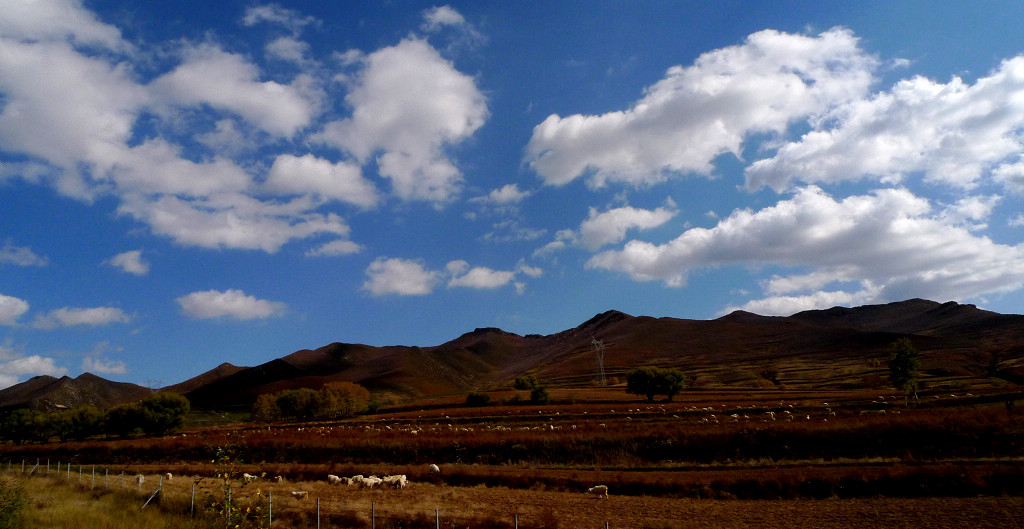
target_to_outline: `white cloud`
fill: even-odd
[[[421,262],[394,258],[379,257],[365,271],[369,277],[362,287],[373,295],[378,296],[391,294],[404,295],[423,295],[430,294],[441,277],[440,272],[427,270]]]
[[[122,39],[119,29],[99,21],[94,14],[83,8],[81,0],[6,0],[0,3],[0,34],[22,40],[61,40],[70,39],[78,45],[98,46],[115,51],[126,51],[130,49]]]
[[[646,230],[660,226],[669,221],[677,214],[676,210],[663,207],[652,210],[641,209],[627,206],[613,209],[599,213],[595,208],[591,208],[587,219],[582,222],[579,230],[580,236],[579,243],[585,248],[591,251],[595,251],[603,246],[620,242],[626,238],[627,231],[631,229]]]
[[[245,60],[242,56],[224,51],[216,46],[206,44],[188,47],[184,51],[184,62],[172,71],[151,82],[150,90],[159,100],[168,104],[197,106],[206,104],[216,108],[236,113],[254,125],[271,134],[289,138],[311,123],[313,116],[318,112],[319,102],[310,98],[302,85],[310,80],[300,75],[292,85],[285,85],[272,81],[259,81],[259,72],[255,65]]]
[[[247,26],[252,26],[264,22],[278,25],[287,29],[296,34],[307,26],[317,26],[321,24],[316,18],[309,16],[304,16],[295,10],[287,9],[275,4],[254,6],[247,9],[242,20],[243,24]]]
[[[110,374],[123,375],[128,373],[127,365],[124,361],[106,360],[88,356],[83,358],[81,366],[82,370],[88,372],[95,374]]]
[[[59,377],[66,374],[66,369],[57,366],[54,359],[37,355],[22,357],[0,363],[0,389],[6,388],[18,383],[19,378],[25,375],[39,376],[44,375]]]
[[[48,262],[46,258],[38,255],[29,248],[14,246],[10,241],[6,241],[0,251],[0,264],[11,264],[24,267],[31,266],[45,266]]]
[[[795,181],[831,183],[870,177],[897,183],[911,173],[922,172],[926,181],[971,189],[989,170],[1016,192],[1020,190],[1021,169],[1007,159],[1016,160],[1024,149],[1020,131],[1024,125],[1024,56],[1002,62],[997,70],[970,86],[957,77],[945,84],[920,77],[899,81],[889,92],[880,93],[870,99],[853,101],[830,110],[814,121],[816,127],[796,142],[784,144],[772,158],[757,161],[746,170],[747,187],[754,189],[765,186],[781,191]]]
[[[277,157],[269,172],[265,185],[269,190],[284,193],[309,193],[324,198],[342,201],[369,208],[377,203],[376,189],[370,182],[363,178],[361,168],[358,164],[342,162],[334,163],[310,154],[299,157],[294,155],[284,154]]]
[[[362,250],[361,246],[354,242],[342,239],[338,239],[327,243],[315,249],[312,249],[306,252],[306,257],[323,256],[331,256],[348,255],[358,253]]]
[[[155,200],[136,195],[126,195],[118,211],[147,223],[155,233],[169,236],[179,243],[209,248],[259,249],[273,254],[290,240],[305,238],[319,234],[349,235],[350,227],[336,214],[305,213],[312,208],[312,202],[301,198],[285,203],[270,203],[240,194],[215,195],[209,199],[189,201],[173,196],[163,196]]]
[[[42,329],[50,329],[83,325],[92,326],[97,326],[115,323],[130,323],[131,317],[118,308],[110,307],[80,308],[64,307],[36,317],[33,326]]]
[[[431,32],[437,31],[446,26],[460,26],[466,24],[465,18],[457,11],[448,5],[442,6],[435,6],[424,11],[424,22],[421,27],[422,31]]]
[[[278,59],[295,63],[300,64],[304,63],[310,50],[309,44],[290,37],[281,37],[267,44],[266,49],[268,55]]]
[[[468,263],[463,260],[449,262],[446,268],[451,276],[447,287],[466,287],[480,289],[492,289],[501,287],[511,283],[515,276],[515,271],[498,271],[485,267],[476,267],[470,268]]]
[[[771,280],[765,290],[770,294],[796,295],[803,289],[823,289],[831,283],[858,283],[860,290],[849,295],[859,300],[891,301],[916,297],[935,299],[967,299],[990,293],[1011,291],[1024,287],[1024,246],[1001,245],[948,222],[941,212],[935,213],[928,201],[902,189],[882,189],[870,195],[854,196],[837,201],[814,186],[798,190],[792,198],[760,211],[738,210],[711,229],[693,228],[663,246],[632,240],[621,251],[607,251],[592,257],[586,266],[624,272],[639,281],[662,280],[669,286],[684,286],[690,271],[702,268],[734,265],[757,266],[769,265],[813,270],[809,273]],[[823,292],[803,295],[826,297]]]
[[[470,201],[501,206],[505,205],[514,204],[521,202],[531,195],[531,192],[519,190],[517,184],[508,184],[500,188],[493,190],[487,195],[471,199]]]
[[[802,311],[823,309],[838,306],[853,307],[877,302],[877,292],[870,290],[865,290],[853,293],[840,291],[830,292],[818,292],[801,296],[779,296],[751,301],[741,306],[728,308],[722,313],[729,313],[735,310],[741,310],[767,316],[788,316]]]
[[[283,303],[259,299],[253,296],[247,295],[242,290],[230,289],[225,291],[210,290],[206,291],[194,292],[175,299],[186,315],[198,319],[211,319],[225,317],[241,320],[264,319],[282,315],[288,307]]]
[[[150,268],[150,264],[142,259],[141,254],[141,250],[133,250],[118,254],[109,260],[109,264],[125,272],[140,276],[148,274]]]
[[[29,310],[29,304],[24,300],[14,297],[0,294],[0,325],[13,326],[17,325],[17,320]]]
[[[395,194],[402,198],[443,202],[449,201],[459,192],[462,180],[461,173],[445,153],[445,147],[468,139],[484,122],[488,113],[485,99],[473,78],[460,72],[425,41],[409,37],[396,45],[378,50],[361,58],[362,69],[355,75],[351,89],[345,99],[353,110],[351,118],[329,123],[318,137],[321,141],[350,153],[365,164],[374,153],[380,153],[376,160],[381,175],[390,179]]]
[[[851,31],[837,28],[813,37],[764,30],[750,35],[744,44],[704,53],[691,67],[674,66],[668,70],[665,78],[645,90],[645,96],[629,109],[597,115],[550,116],[535,128],[526,150],[526,162],[550,185],[563,185],[589,172],[591,185],[599,187],[610,181],[622,181],[637,185],[665,180],[670,173],[712,173],[712,159],[725,152],[740,157],[743,140],[752,133],[782,133],[798,119],[820,113],[833,105],[861,97],[867,90],[879,61],[861,52]]]

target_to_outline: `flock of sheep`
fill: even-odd
[[[346,485],[350,487],[373,488],[387,488],[404,489],[410,482],[405,474],[398,475],[389,475],[384,477],[356,475],[351,477],[345,477],[329,474],[327,478],[328,485]],[[602,498],[608,498],[608,487],[604,485],[598,485],[588,489],[587,492]],[[304,500],[308,498],[308,491],[291,491],[289,495],[299,500]],[[259,476],[243,472],[242,479],[246,482],[251,482],[257,480]],[[439,474],[441,469],[435,463],[428,466],[430,473]],[[141,488],[145,480],[144,474],[137,474],[136,479],[137,485]],[[167,473],[160,477],[165,481],[171,481],[173,477],[171,473]],[[276,476],[272,480],[277,483],[284,483],[284,476]]]

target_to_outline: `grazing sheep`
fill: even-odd
[[[432,473],[439,474],[440,472],[440,468],[435,464],[430,464],[429,469]]]
[[[587,492],[595,495],[602,498],[608,498],[608,487],[605,485],[598,485],[588,489]]]
[[[336,475],[330,474],[327,476],[327,480],[330,485],[336,485],[341,483],[341,478]]]
[[[173,476],[172,477],[172,473],[167,472],[163,477],[165,481],[171,481]]]
[[[243,473],[243,481],[248,482],[254,481],[257,477],[257,476],[246,473]]]
[[[367,488],[374,488],[382,483],[382,479],[375,476],[370,476],[363,479],[363,486]]]
[[[137,485],[141,487],[144,484],[145,480],[145,476],[141,474],[137,474],[136,479]]]
[[[299,500],[303,500],[307,499],[308,495],[308,491],[293,491],[290,493],[292,497],[297,499]]]
[[[383,485],[392,487],[398,489],[402,489],[408,484],[408,480],[406,475],[391,475],[383,478]]]
[[[279,483],[283,483],[285,482],[285,478],[282,476],[277,476],[274,478],[274,482]]]

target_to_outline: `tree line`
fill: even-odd
[[[182,428],[186,414],[190,411],[190,403],[184,396],[173,393],[156,393],[137,402],[118,405],[103,411],[92,405],[79,406],[65,411],[47,412],[24,408],[11,411],[0,419],[0,438],[20,444],[26,442],[45,442],[55,437],[62,441],[73,440],[81,441],[94,436],[112,436],[124,438],[135,435],[162,436]]]
[[[271,422],[279,420],[316,420],[348,418],[371,409],[370,392],[361,385],[349,382],[331,382],[326,384],[319,390],[307,388],[294,389],[262,394],[256,400],[251,411],[252,420],[262,422]]]

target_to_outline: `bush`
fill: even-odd
[[[466,401],[466,405],[472,407],[479,407],[486,406],[491,402],[491,398],[488,394],[484,393],[470,392],[472,393],[467,394]]]
[[[531,390],[535,389],[539,387],[539,383],[534,375],[522,375],[524,376],[517,377],[514,381],[514,389],[521,390]]]
[[[530,400],[531,404],[546,405],[550,403],[550,397],[546,389],[542,387],[535,387],[531,392]]]
[[[0,478],[0,529],[15,529],[22,526],[22,511],[26,504],[26,498],[23,484],[20,482],[8,477]]]

